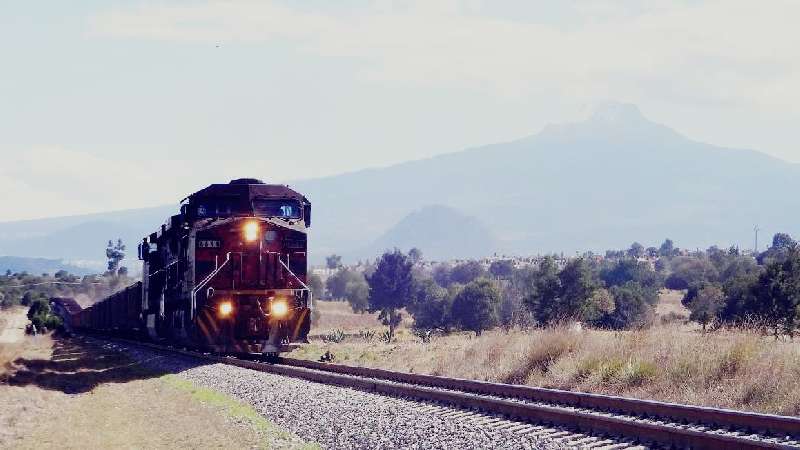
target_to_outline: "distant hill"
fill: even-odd
[[[758,223],[764,236],[780,231],[800,235],[800,167],[754,151],[723,148],[690,140],[665,126],[648,121],[634,105],[615,104],[598,111],[588,119],[578,123],[548,126],[538,134],[511,142],[488,145],[418,161],[293,183],[314,204],[310,249],[312,261],[320,262],[329,253],[358,256],[362,250],[375,250],[385,246],[420,247],[426,255],[457,256],[458,246],[443,242],[468,242],[475,231],[472,223],[453,216],[437,223],[412,214],[425,205],[441,205],[463,216],[476,218],[493,238],[493,249],[472,245],[475,254],[497,252],[519,254],[623,248],[635,240],[651,246],[670,236],[682,248],[737,244],[751,246],[753,225]],[[177,207],[165,207],[41,221],[0,223],[0,254],[85,259],[102,253],[106,240],[120,236],[133,248],[139,239],[156,228]],[[187,193],[176,193],[176,199]]]
[[[489,230],[475,218],[461,213],[451,208],[439,205],[433,205],[424,207],[408,215],[388,230],[370,245],[357,253],[358,257],[373,258],[386,250],[398,248],[406,252],[413,247],[423,249],[424,257],[430,260],[441,260],[453,258],[466,258],[486,255],[494,251],[496,244]],[[348,256],[348,252],[343,252],[344,257]]]
[[[615,104],[598,111],[581,123],[548,126],[538,134],[511,142],[484,146],[423,160],[297,183],[296,187],[307,193],[316,206],[314,249],[322,253],[360,247],[364,241],[374,240],[421,204],[443,204],[480,218],[497,238],[497,251],[520,254],[622,248],[636,240],[646,244],[658,244],[666,237],[687,248],[735,244],[747,246],[752,242],[752,228],[757,222],[765,234],[781,231],[797,234],[800,230],[800,167],[751,150],[728,149],[693,141],[664,126],[648,121],[634,105]]]
[[[132,266],[136,258],[136,247],[141,239],[155,230],[165,221],[168,216],[178,210],[178,206],[164,206],[160,207],[117,211],[97,214],[0,223],[0,255],[9,255],[63,259],[71,261],[80,261],[92,267],[102,267],[105,261],[105,248],[108,240],[122,239],[127,246],[127,256],[123,264]]]
[[[97,272],[86,268],[68,264],[61,260],[38,258],[0,256],[0,273],[5,274],[7,270],[16,273],[26,272],[30,274],[40,275],[44,273],[53,274],[61,270],[65,270],[70,273],[76,275],[85,275]]]

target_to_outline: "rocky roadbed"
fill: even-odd
[[[327,385],[221,364],[206,364],[190,358],[158,355],[148,350],[111,344],[119,348],[145,364],[174,373],[201,386],[216,390],[251,405],[267,419],[306,440],[316,442],[326,448],[491,449],[497,448],[524,449],[627,447],[619,441],[577,434],[571,431],[510,421],[503,418],[445,406],[377,395],[348,388]]]

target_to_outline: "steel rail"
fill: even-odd
[[[668,418],[685,423],[709,423],[701,413],[707,412],[718,421],[728,420],[729,426],[751,430],[767,425],[766,430],[783,429],[790,435],[800,434],[800,418],[760,414],[607,396],[432,376],[282,358],[274,364],[225,356],[212,355],[149,343],[119,339],[110,339],[167,353],[171,353],[205,361],[226,364],[268,373],[293,377],[326,384],[352,388],[383,395],[413,398],[425,401],[440,402],[463,408],[476,409],[526,422],[560,425],[577,431],[620,436],[677,448],[708,449],[794,449],[799,448],[787,444],[726,433],[722,430],[701,431],[671,424],[644,422],[634,417],[616,416],[606,411],[615,411],[655,418]],[[754,422],[739,422],[743,418],[751,418]],[[523,400],[540,402],[528,403]]]
[[[784,416],[717,408],[672,403],[623,397],[490,382],[393,371],[381,369],[326,363],[288,358],[280,358],[279,362],[286,365],[391,381],[429,386],[495,396],[566,405],[573,407],[616,412],[638,416],[669,419],[681,423],[693,423],[716,426],[722,428],[733,428],[760,433],[766,432],[782,436],[800,436],[800,417]]]

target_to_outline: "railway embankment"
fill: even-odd
[[[381,335],[383,328],[373,319],[371,323],[364,323],[370,317],[359,315],[361,323],[343,313],[341,303],[317,302],[324,318],[330,309],[324,330],[313,331],[312,343],[287,356],[315,361],[332,357],[336,363],[424,374],[553,388],[713,407],[795,416],[800,415],[800,341],[780,340],[749,330],[719,330],[703,333],[699,326],[676,320],[638,331],[608,331],[574,327],[558,327],[524,330],[492,330],[477,337],[472,333],[454,333],[421,338],[406,327],[400,329],[394,342],[386,342]]]
[[[395,396],[370,392],[351,386],[316,382],[299,377],[261,371],[229,364],[237,360],[229,358],[199,364],[197,358],[172,355],[167,352],[155,351],[134,343],[114,342],[110,346],[157,369],[176,374],[181,379],[226,395],[252,407],[262,416],[303,439],[316,441],[324,448],[352,448],[356,449],[393,448],[468,449],[483,448],[536,449],[577,448],[580,442],[597,444],[598,448],[641,448],[631,440],[627,442],[616,438],[591,436],[562,427],[537,425],[510,420],[500,415],[465,409],[444,403],[428,402],[406,396]]]
[[[41,336],[26,336],[11,343],[0,343],[0,448],[312,448],[316,447],[266,420],[251,407],[219,392],[202,387],[119,352],[74,340],[62,340]]]

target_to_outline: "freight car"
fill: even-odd
[[[311,204],[304,196],[284,185],[270,185],[255,179],[238,179],[226,184],[213,184],[188,196],[181,202],[180,213],[172,216],[155,232],[144,238],[138,247],[138,255],[142,263],[142,280],[88,307],[65,317],[73,329],[109,333],[135,338],[170,342],[211,352],[273,355],[290,350],[295,344],[307,341],[313,296],[306,283],[307,263],[307,232],[311,224]]]

